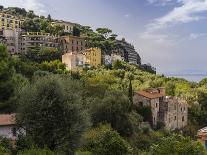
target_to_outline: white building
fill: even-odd
[[[1,114],[0,117],[0,136],[3,137],[14,140],[16,140],[20,131],[17,127],[16,124],[16,119],[15,114]]]
[[[66,64],[66,68],[69,70],[71,70],[77,68],[79,66],[83,66],[83,54],[81,53],[73,52],[69,52],[71,53],[66,53],[63,55],[62,56],[62,63]]]

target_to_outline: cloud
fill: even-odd
[[[161,4],[161,6],[165,6],[170,4],[174,4],[173,3],[178,1],[175,0],[148,0],[146,1],[150,4],[152,4],[160,6]]]
[[[189,35],[189,39],[192,40],[198,39],[198,38],[207,36],[207,34],[205,33],[192,33]]]
[[[1,0],[1,5],[2,5],[6,7],[18,7],[25,8],[27,10],[34,10],[35,13],[39,15],[45,15],[46,13],[45,9],[45,5],[43,3],[42,4],[40,0]]]
[[[207,11],[207,0],[179,0],[176,2],[181,3],[181,6],[177,7],[176,7],[165,15],[161,17],[156,19],[151,23],[147,25],[147,29],[151,31],[162,29],[167,27],[182,23],[186,23],[194,21],[198,21],[205,18],[206,17],[201,16],[200,14]]]

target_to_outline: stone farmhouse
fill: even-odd
[[[164,124],[166,129],[170,130],[181,129],[187,125],[188,117],[188,109],[187,102],[177,97],[173,97],[165,96],[165,90],[164,88],[160,88],[154,89],[156,88],[152,88],[137,92],[136,92],[133,98],[133,101],[136,106],[148,106],[151,108],[152,116],[152,120],[151,120],[153,127],[157,127],[158,123],[162,123]]]

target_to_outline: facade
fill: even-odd
[[[3,30],[0,30],[0,43],[2,43],[6,44],[6,39],[3,34]]]
[[[58,21],[52,22],[52,26],[55,25],[63,26],[64,30],[64,32],[71,33],[73,32],[73,27],[76,25],[73,23],[64,21],[60,20],[62,21]]]
[[[113,62],[119,60],[120,61],[124,61],[124,56],[123,58],[121,54],[113,53],[111,55],[111,61]]]
[[[22,51],[22,53],[26,53],[31,49],[43,47],[47,47],[60,48],[60,38],[56,36],[53,36],[48,33],[36,32],[25,32],[27,33],[22,33],[20,37],[20,41],[19,46],[20,51]]]
[[[77,68],[79,66],[83,66],[83,54],[75,52],[69,52],[71,53],[66,53],[63,55],[62,56],[62,61],[65,65],[66,63],[66,67],[69,71],[70,70]]]
[[[23,131],[24,130],[20,131],[20,129],[18,129],[16,125],[16,121],[15,114],[1,114],[0,117],[0,136],[13,140],[16,140],[18,136],[19,133]]]
[[[80,37],[74,36],[64,36],[62,37],[61,38],[61,42],[63,53],[77,52],[80,53],[86,50],[85,49],[86,44],[84,39]]]
[[[103,55],[103,63],[106,65],[111,65],[112,63],[112,59],[110,55]]]
[[[118,53],[122,53],[120,54],[123,55],[124,59],[124,61],[129,62],[127,63],[139,65],[141,64],[141,59],[139,55],[135,50],[134,46],[130,44],[123,38],[122,40],[117,40],[116,45],[118,47],[117,50]]]
[[[18,17],[8,14],[1,12],[0,13],[0,30],[11,30],[20,29],[21,27],[21,19]]]
[[[203,145],[206,150],[207,150],[207,127],[205,127],[203,128],[199,130],[198,129],[197,136],[197,140]]]
[[[164,124],[166,129],[170,130],[181,129],[187,125],[187,119],[188,109],[186,101],[176,97],[171,97],[165,96],[165,91],[162,87],[157,89],[149,89],[142,91],[137,92],[134,96],[133,100],[135,105],[140,106],[147,106],[151,107],[152,115],[152,126],[156,126],[159,122]]]
[[[101,53],[101,49],[97,48],[89,48],[91,49],[86,49],[84,53],[83,51],[84,59],[84,63],[85,65],[89,65],[91,67],[98,67],[98,65],[101,65],[101,57],[102,59]]]
[[[5,40],[5,42],[4,42],[6,45],[8,50],[11,55],[15,54],[19,54],[21,51],[19,49],[19,41],[20,33],[22,33],[18,30],[17,29],[13,30],[6,29],[6,30],[1,31],[3,32],[3,36]]]

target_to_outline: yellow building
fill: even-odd
[[[0,13],[0,30],[12,30],[19,29],[21,26],[21,19],[15,16],[1,12]]]
[[[92,67],[98,67],[96,66],[101,65],[101,49],[97,48],[89,48],[91,49],[86,49],[84,53],[83,51],[84,59],[84,64],[87,65],[91,66]]]

